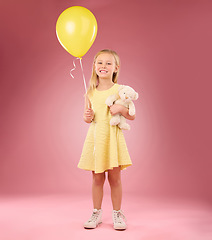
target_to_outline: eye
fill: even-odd
[[[102,64],[102,62],[98,62],[98,64]]]
[[[111,65],[111,63],[109,62],[106,64]]]
[[[124,92],[123,94],[125,94]]]

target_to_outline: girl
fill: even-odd
[[[119,230],[125,230],[126,226],[125,217],[121,209],[122,192],[121,175],[121,170],[125,169],[132,164],[127,148],[122,130],[117,126],[111,126],[110,123],[111,116],[119,113],[130,120],[134,120],[136,115],[130,116],[126,107],[115,104],[109,108],[105,103],[108,96],[118,93],[119,86],[117,83],[120,61],[117,53],[111,50],[106,49],[97,53],[94,59],[92,74],[90,81],[90,85],[85,96],[84,122],[91,123],[86,137],[78,167],[82,169],[92,171],[93,180],[92,189],[93,206],[94,208],[91,218],[84,224],[84,228],[96,228],[101,223],[102,211],[101,207],[103,196],[103,187],[105,180],[105,172],[108,172],[108,179],[111,189],[111,197],[113,208],[112,214],[114,229]]]

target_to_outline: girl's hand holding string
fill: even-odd
[[[94,111],[90,108],[86,109],[85,108],[84,114],[84,118],[85,122],[89,123],[92,122],[92,121],[94,117]]]

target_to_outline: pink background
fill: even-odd
[[[58,16],[68,7],[78,5],[86,7],[94,13],[98,23],[97,37],[92,47],[83,58],[84,72],[88,83],[91,72],[92,61],[96,52],[104,48],[114,49],[121,56],[121,70],[119,83],[129,85],[138,91],[140,97],[135,103],[137,112],[136,119],[130,122],[131,130],[125,133],[126,140],[133,163],[122,175],[124,192],[145,196],[161,196],[194,198],[208,201],[212,201],[211,146],[211,79],[212,5],[212,1],[170,1],[166,0],[144,1],[111,1],[82,1],[49,0],[43,1],[9,0],[0,3],[1,11],[1,50],[1,112],[0,117],[1,149],[0,172],[0,191],[1,195],[14,194],[63,193],[91,194],[91,173],[77,168],[83,144],[89,125],[83,122],[84,90],[79,61],[72,80],[69,74],[74,58],[63,49],[56,38],[55,27]],[[110,191],[107,183],[106,191]]]

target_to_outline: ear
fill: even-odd
[[[115,71],[114,71],[116,74],[119,68],[118,64],[115,68]]]
[[[125,86],[126,85],[120,85],[118,89],[118,91],[122,90]]]
[[[137,94],[139,93],[135,92],[134,99],[135,100],[137,100],[139,95]]]

